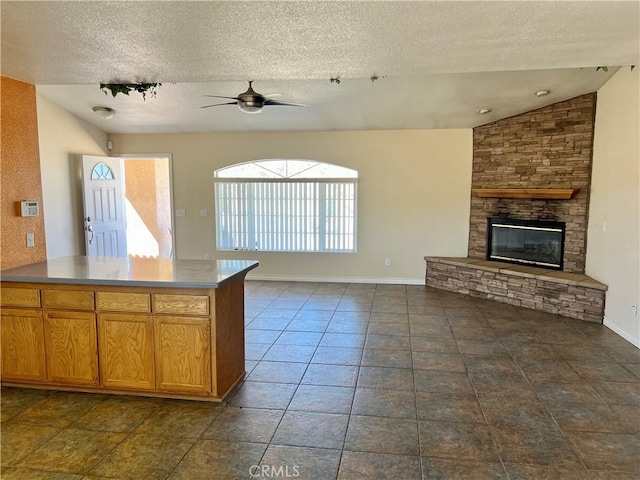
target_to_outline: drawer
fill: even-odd
[[[96,292],[96,302],[98,310],[107,311],[151,313],[151,306],[150,295],[144,293]]]
[[[39,289],[33,288],[17,288],[5,287],[3,286],[0,292],[0,303],[3,307],[6,306],[33,307],[40,307],[40,293]]]
[[[154,313],[163,314],[192,315],[209,315],[209,297],[205,295],[184,295],[162,294],[153,294],[153,309]]]
[[[76,310],[94,310],[94,295],[92,291],[70,290],[48,290],[44,289],[42,292],[42,300],[43,308],[60,308]]]

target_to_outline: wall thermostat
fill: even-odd
[[[39,206],[37,201],[21,201],[21,217],[34,217],[39,215]]]

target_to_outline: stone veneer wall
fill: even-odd
[[[585,272],[586,238],[596,97],[596,93],[592,93],[475,128],[473,134],[474,155],[473,160],[472,188],[579,188],[580,192],[572,200],[547,200],[480,198],[472,194],[471,199],[469,257],[486,257],[487,217],[500,216],[529,220],[534,219],[566,222],[566,234],[563,271],[581,273]]]

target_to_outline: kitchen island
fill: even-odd
[[[1,314],[1,378],[3,384],[55,389],[220,401],[244,377],[244,280],[247,273],[258,266],[258,261],[236,260],[219,260],[213,261],[130,258],[64,257],[2,271],[0,296]]]

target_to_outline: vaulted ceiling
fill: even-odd
[[[640,13],[639,2],[584,2],[580,1],[504,2],[417,2],[285,1],[265,2],[211,1],[73,2],[1,1],[1,75],[38,85],[38,94],[111,133],[162,132],[338,130],[414,128],[468,128],[598,89],[618,67],[639,63]],[[236,96],[247,88],[246,80],[255,80],[254,88],[261,93],[281,93],[280,101],[302,103],[307,107],[266,107],[259,115],[246,115],[233,105],[200,109],[217,101],[204,95]],[[162,82],[156,98],[106,96],[99,88],[99,83]],[[90,110],[97,105],[114,108],[119,114],[105,122]],[[547,97],[535,97],[536,90],[551,90]],[[609,73],[595,70],[601,65],[610,66]],[[477,113],[483,108],[493,110],[484,116]]]

